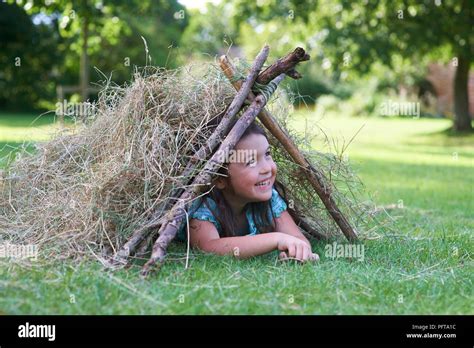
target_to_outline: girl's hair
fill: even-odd
[[[230,206],[219,188],[215,187],[203,197],[201,204],[203,204],[209,209],[220,224],[222,228],[221,237],[229,237],[237,235],[235,220]],[[249,209],[252,215],[254,222],[258,222],[263,223],[263,226],[256,223],[256,225],[260,233],[270,232],[275,230],[274,220],[275,216],[271,204],[271,200],[261,202],[252,202],[247,204],[246,209]],[[255,121],[250,124],[241,137],[241,140],[252,134],[256,134],[263,135],[268,141],[268,137],[264,130]],[[219,175],[228,176],[228,163],[225,163],[218,171]],[[213,199],[216,204],[217,212],[208,204],[207,197]],[[283,192],[283,198],[287,204],[285,190],[275,180],[275,186],[278,186]],[[269,213],[271,214],[273,220],[268,220]]]

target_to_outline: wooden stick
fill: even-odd
[[[195,163],[205,159],[209,156],[228,133],[233,125],[233,121],[245,102],[249,93],[257,78],[258,74],[267,58],[269,53],[269,46],[265,45],[259,53],[256,58],[247,77],[242,85],[243,91],[235,96],[227,111],[210,137],[205,146],[202,146],[191,159],[184,171],[182,175],[187,176],[192,172]]]
[[[293,204],[288,206],[287,211],[292,217],[296,224],[301,228],[309,235],[319,240],[323,240],[327,239],[327,236],[323,235],[313,228],[311,226],[308,221],[304,218],[300,208],[298,207],[297,203],[293,202]],[[281,196],[286,196],[280,192],[279,187],[283,188],[284,192],[289,191],[281,181],[277,180],[276,182],[276,188],[278,192]],[[272,145],[275,145],[273,141]]]
[[[328,237],[320,233],[316,230],[312,228],[308,221],[303,217],[301,215],[296,207],[293,209],[288,209],[289,214],[291,215],[296,224],[313,237],[319,240],[326,240],[329,238]]]
[[[274,63],[268,67],[261,73],[259,75],[256,82],[262,84],[267,84],[277,76],[283,73],[285,73],[290,77],[294,79],[298,79],[302,76],[295,70],[295,66],[300,62],[309,60],[310,56],[306,53],[304,49],[298,46],[294,51],[288,54],[284,57],[279,59]]]
[[[247,128],[255,119],[258,113],[262,110],[266,103],[266,98],[259,94],[253,101],[233,127],[216,152],[206,164],[204,168],[195,178],[190,188],[186,189],[178,201],[169,212],[170,217],[167,223],[163,224],[159,232],[159,236],[153,247],[151,258],[144,266],[141,273],[144,276],[148,275],[157,262],[161,265],[166,255],[166,250],[168,245],[174,238],[183,221],[185,215],[184,211],[188,202],[195,198],[200,186],[205,185],[210,185],[213,177],[225,160],[223,154],[229,153],[235,146]],[[283,80],[284,76],[283,74],[273,81],[277,84]]]
[[[242,89],[236,95],[217,126],[206,143],[193,156],[183,171],[181,175],[183,179],[180,186],[186,184],[184,181],[202,161],[208,158],[222,140],[229,132],[235,121],[236,116],[246,99],[261,69],[269,54],[269,46],[265,45],[256,57],[248,75],[242,85]],[[151,217],[145,225],[135,231],[129,239],[113,257],[113,265],[126,264],[128,257],[134,253],[140,243],[144,240],[151,229],[161,225],[161,211],[155,211],[151,212]],[[169,195],[172,197],[179,197],[179,189]],[[166,205],[165,210],[169,209],[172,203]]]
[[[348,240],[353,241],[358,239],[356,232],[337,206],[331,195],[332,188],[326,181],[324,174],[320,171],[312,166],[310,163],[298,149],[286,132],[266,109],[262,109],[258,116],[259,120],[282,145],[292,158],[301,168],[328,211]],[[223,71],[236,89],[240,88],[241,81],[235,81],[236,70],[227,57],[224,55],[220,57],[220,65]],[[250,101],[256,96],[251,92],[249,96]]]

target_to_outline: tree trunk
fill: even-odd
[[[87,50],[88,46],[89,23],[89,19],[86,15],[83,19],[82,28],[83,41],[82,43],[80,65],[80,88],[81,98],[83,102],[86,102],[88,98],[89,76],[89,59]]]
[[[454,113],[455,111],[454,128],[455,131],[472,131],[471,120],[469,113],[468,79],[469,73],[470,61],[468,56],[460,55],[458,58],[458,64],[454,79]]]

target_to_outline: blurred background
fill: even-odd
[[[427,119],[440,121],[425,129],[420,123],[412,122],[408,127],[471,140],[474,105],[474,73],[471,68],[473,61],[474,37],[472,33],[473,7],[470,0],[359,0],[355,1],[337,0],[306,1],[248,0],[221,1],[166,0],[84,0],[75,2],[65,0],[21,1],[0,2],[0,155],[9,154],[27,141],[44,141],[50,136],[44,131],[56,124],[58,106],[96,100],[99,86],[108,80],[120,85],[130,82],[136,68],[147,65],[159,66],[171,69],[190,62],[211,61],[223,53],[252,60],[265,42],[271,46],[269,64],[301,45],[311,56],[311,61],[298,67],[304,79],[286,81],[286,88],[292,90],[295,115],[304,115],[304,119],[331,123],[342,116],[348,124],[352,118],[391,119]],[[348,136],[355,131],[354,126],[346,131]]]
[[[299,94],[294,106],[321,106],[328,110],[336,110],[346,115],[403,116],[403,102],[419,103],[419,115],[406,115],[452,119],[455,130],[466,131],[472,130],[470,117],[474,112],[474,72],[470,71],[473,59],[473,10],[471,1],[458,0],[380,1],[366,0],[356,1],[334,0],[327,1],[269,0],[248,1],[138,0],[121,1],[84,0],[75,2],[63,0],[27,1],[0,2],[0,110],[23,113],[54,110],[57,102],[65,99],[71,102],[94,100],[97,95],[97,82],[109,78],[118,85],[130,81],[135,66],[153,65],[174,68],[190,61],[209,60],[225,52],[234,57],[253,58],[266,41],[271,47],[270,63],[301,45],[312,57],[311,62],[300,67],[305,79],[292,82],[290,87]]]

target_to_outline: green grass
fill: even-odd
[[[172,244],[167,262],[159,273],[144,281],[138,276],[139,265],[113,273],[105,271],[98,262],[85,262],[79,265],[68,262],[34,262],[29,266],[4,262],[0,267],[0,311],[9,314],[273,314],[474,314],[472,240],[474,225],[473,186],[474,136],[453,136],[443,131],[450,125],[449,121],[429,119],[383,119],[328,117],[319,121],[310,112],[296,114],[291,125],[303,131],[306,118],[323,126],[327,134],[338,137],[339,147],[365,125],[347,149],[350,161],[379,206],[396,204],[403,208],[390,211],[394,220],[391,231],[378,231],[381,238],[365,241],[364,261],[325,257],[325,243],[313,242],[314,250],[321,255],[319,264],[287,264],[276,262],[276,252],[244,261],[192,252],[189,267],[185,269],[185,245]],[[6,125],[0,124],[2,137]],[[314,147],[320,147],[321,143],[315,140]]]
[[[34,151],[34,143],[48,140],[53,132],[59,128],[55,122],[55,116],[51,114],[47,114],[43,115],[27,113],[20,114],[0,112],[0,167],[4,166],[15,158],[15,154],[25,147],[28,152]]]

